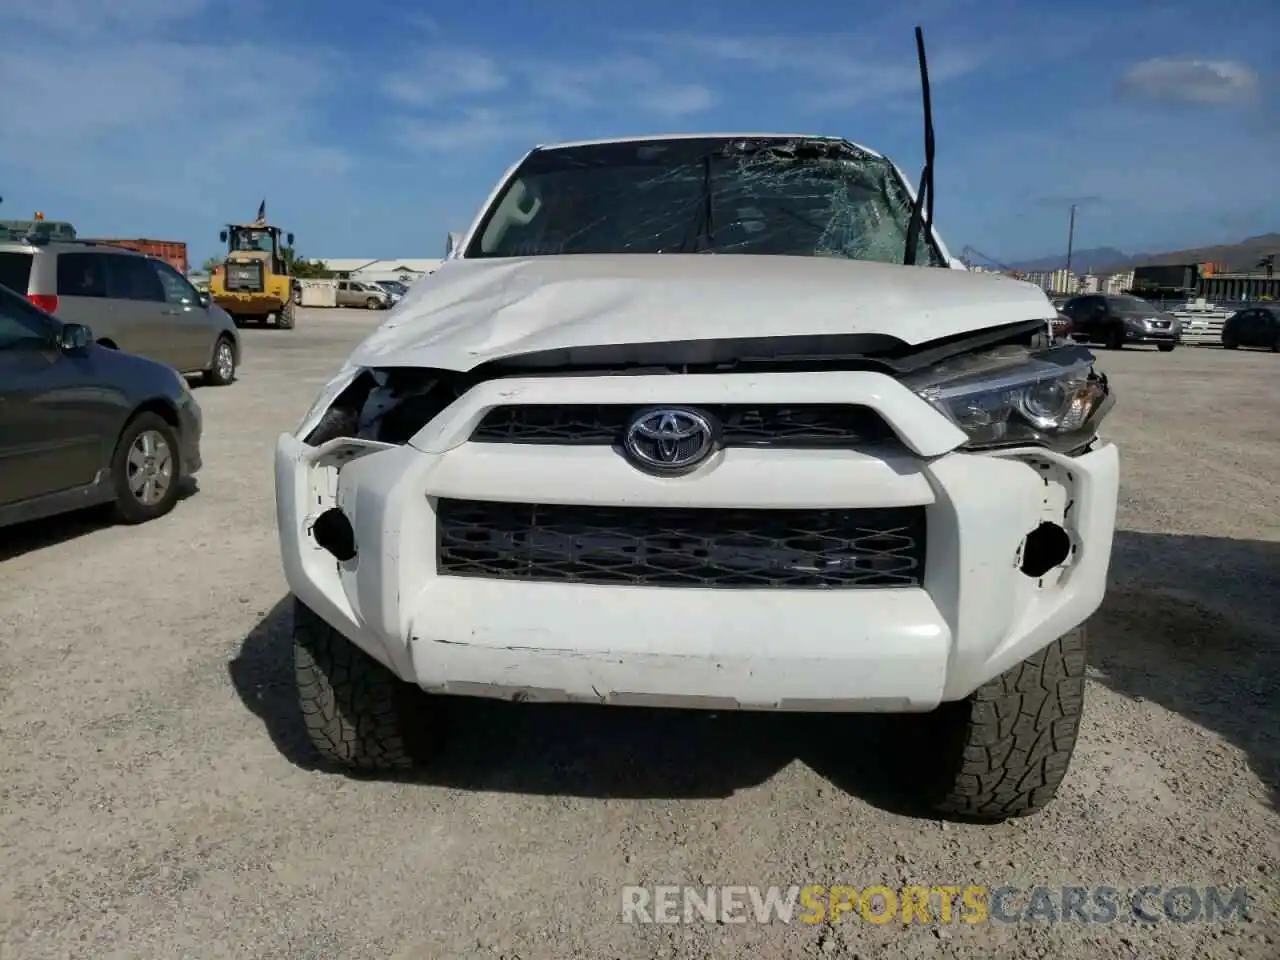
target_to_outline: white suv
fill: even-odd
[[[1055,309],[1036,286],[963,270],[921,215],[902,173],[883,156],[839,138],[707,135],[568,144],[534,149],[500,181],[479,217],[429,282],[418,284],[326,387],[294,433],[280,436],[276,456],[278,523],[284,566],[294,596],[298,692],[314,744],[328,760],[354,768],[409,767],[435,744],[431,694],[718,709],[926,713],[919,791],[938,811],[992,821],[1037,810],[1052,797],[1067,769],[1083,707],[1085,622],[1104,598],[1118,494],[1118,451],[1096,433],[1114,398],[1087,348],[1051,340]]]

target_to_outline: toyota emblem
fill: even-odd
[[[632,418],[624,436],[623,445],[624,453],[635,466],[647,472],[663,475],[679,475],[693,470],[706,460],[715,450],[717,435],[716,427],[708,415],[693,408],[649,408],[639,412]]]

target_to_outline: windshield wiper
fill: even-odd
[[[908,225],[903,260],[904,265],[915,265],[918,243],[922,225],[922,214],[931,229],[933,220],[933,190],[934,134],[931,106],[931,95],[922,29],[917,25],[915,33],[921,80],[924,120],[924,162],[919,186]]]

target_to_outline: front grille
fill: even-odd
[[[722,445],[729,447],[755,446],[808,447],[844,447],[892,440],[896,436],[891,428],[873,409],[852,405],[733,405],[696,406],[722,424]],[[597,405],[533,405],[496,407],[487,414],[469,437],[474,442],[569,445],[575,446],[610,445],[620,442],[630,419],[642,406],[601,404]]]
[[[226,274],[225,287],[228,291],[251,292],[261,292],[263,288],[263,271],[261,262],[256,261],[249,263],[229,263],[226,267]]]
[[[862,509],[717,509],[575,506],[441,499],[436,504],[438,574],[508,580],[644,586],[795,589],[918,586],[922,583],[925,554],[925,509],[921,507]]]

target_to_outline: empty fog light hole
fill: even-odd
[[[1071,543],[1069,535],[1059,524],[1044,521],[1035,529],[1029,533],[1024,542],[1020,569],[1026,575],[1034,579],[1038,579],[1067,560],[1071,551]]]

